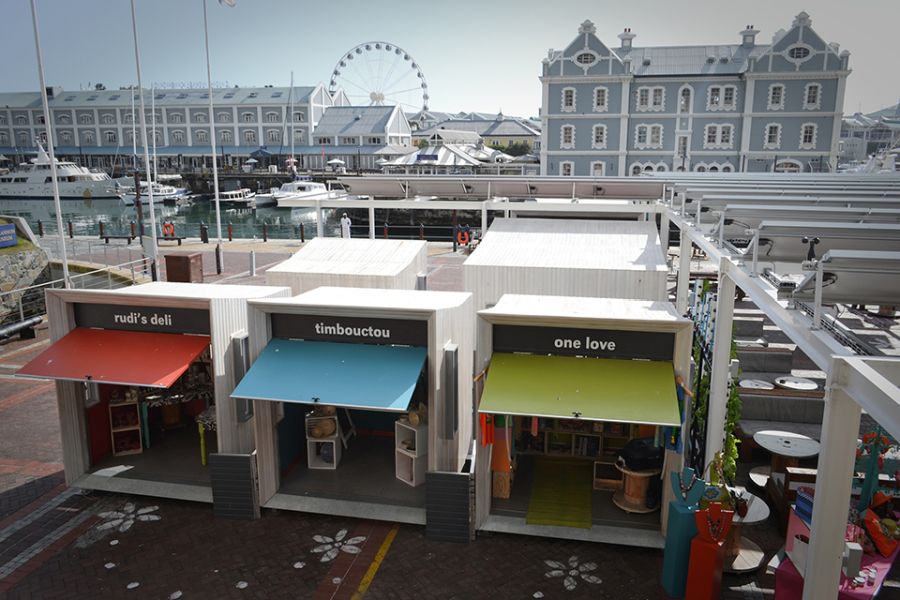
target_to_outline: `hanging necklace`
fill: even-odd
[[[724,520],[720,511],[718,519],[714,521],[711,517],[711,510],[706,510],[706,517],[707,529],[711,539],[714,541],[719,541],[724,525]]]
[[[694,486],[698,479],[696,472],[692,472],[691,476],[690,481],[686,486],[683,477],[681,473],[678,474],[678,479],[679,485],[683,500],[687,500],[688,495],[691,490]]]

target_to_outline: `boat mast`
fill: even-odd
[[[131,108],[132,130],[133,156],[133,170],[137,171],[136,131],[135,110],[134,93],[134,88],[132,88],[131,93]]]
[[[158,183],[157,160],[156,126],[155,113],[155,87],[151,84],[151,121],[153,154],[152,158],[153,166],[153,181]]]
[[[293,94],[294,84],[293,71],[291,71],[291,78],[289,96],[290,139],[291,145],[291,169],[293,174],[296,174],[296,165],[294,153],[294,124],[295,120],[294,115]]]

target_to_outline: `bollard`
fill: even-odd
[[[458,248],[457,233],[458,235],[458,227],[455,223],[452,227],[451,237],[452,235],[452,243],[453,253],[457,252]]]
[[[301,243],[305,243],[305,233],[304,224],[301,222],[299,225],[299,230]]]
[[[251,278],[256,276],[256,260],[255,251],[251,250],[249,258],[250,262],[250,267],[249,269]]]
[[[44,229],[43,222],[39,219],[37,223],[38,227],[38,233],[40,237],[44,237]]]
[[[267,243],[268,237],[268,232],[267,223],[263,223],[262,226],[262,231],[263,241]]]
[[[424,224],[420,223],[419,228],[419,239],[421,240],[425,240],[425,233]]]
[[[384,223],[383,230],[383,237],[384,239],[388,239],[389,238],[388,229],[388,223]]]
[[[201,222],[200,227],[200,234],[201,242],[207,244],[209,243],[208,226]]]
[[[136,237],[136,225],[134,220],[133,219],[130,223],[130,236],[132,240]]]
[[[105,235],[105,225],[103,221],[99,221],[98,223],[99,231],[99,237],[104,239]]]
[[[227,226],[227,230],[228,240],[229,242],[233,241],[233,225],[230,221]]]
[[[74,239],[74,231],[73,224],[71,220],[70,219],[67,223],[69,237]]]

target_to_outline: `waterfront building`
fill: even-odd
[[[313,133],[313,146],[301,149],[299,154],[302,167],[310,169],[322,169],[329,160],[338,159],[343,160],[348,170],[377,170],[380,166],[379,161],[389,161],[413,152],[410,126],[402,110],[395,106],[336,106],[326,108]]]
[[[769,45],[755,42],[759,31],[748,25],[741,33],[739,44],[643,47],[634,45],[636,34],[629,29],[620,34],[618,47],[610,47],[597,37],[595,25],[587,20],[579,27],[578,36],[563,50],[550,50],[542,65],[542,174],[577,176],[632,175],[647,171],[771,171],[792,172],[833,170],[836,162],[846,79],[849,73],[849,52],[823,40],[813,29],[809,15],[801,11],[787,31],[778,31]]]
[[[896,147],[900,142],[900,101],[896,104],[868,114],[856,113],[843,119],[840,138],[840,157],[842,161],[863,161],[870,155]]]
[[[413,141],[428,140],[433,133],[443,130],[466,131],[478,134],[486,146],[497,148],[506,148],[514,144],[525,145],[530,153],[540,142],[541,133],[538,128],[520,118],[508,117],[500,113],[490,118],[458,118],[448,119],[426,128],[422,128],[413,133]]]

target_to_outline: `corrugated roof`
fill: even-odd
[[[51,108],[131,107],[131,90],[73,91],[61,91],[57,89],[55,96],[48,101]],[[219,88],[213,89],[213,102],[220,105],[235,104],[257,104],[287,105],[290,100],[290,86],[280,87]],[[157,89],[152,93],[156,106],[208,106],[208,92],[204,89]],[[18,92],[16,93],[0,93],[0,106],[8,108],[41,108],[41,92]],[[293,103],[304,103],[316,88],[294,86],[293,91]],[[145,104],[148,109],[151,99],[151,90],[145,89]]]
[[[699,45],[697,46],[673,46],[634,48],[630,49],[618,48],[613,50],[623,59],[631,58],[632,74],[639,76],[662,75],[716,75],[739,74],[746,70],[748,58],[761,56],[769,49],[769,45],[758,45],[750,48],[739,45]]]
[[[496,136],[539,136],[540,132],[518,119],[512,118],[505,118],[501,120],[480,120],[456,119],[445,121],[437,125],[416,132],[416,137],[428,136],[440,130],[467,131],[474,132],[483,137]]]
[[[392,106],[371,106],[367,107],[355,106],[347,106],[343,107],[327,107],[314,132],[315,136],[354,136],[374,134],[385,135],[391,116],[397,107]]]

